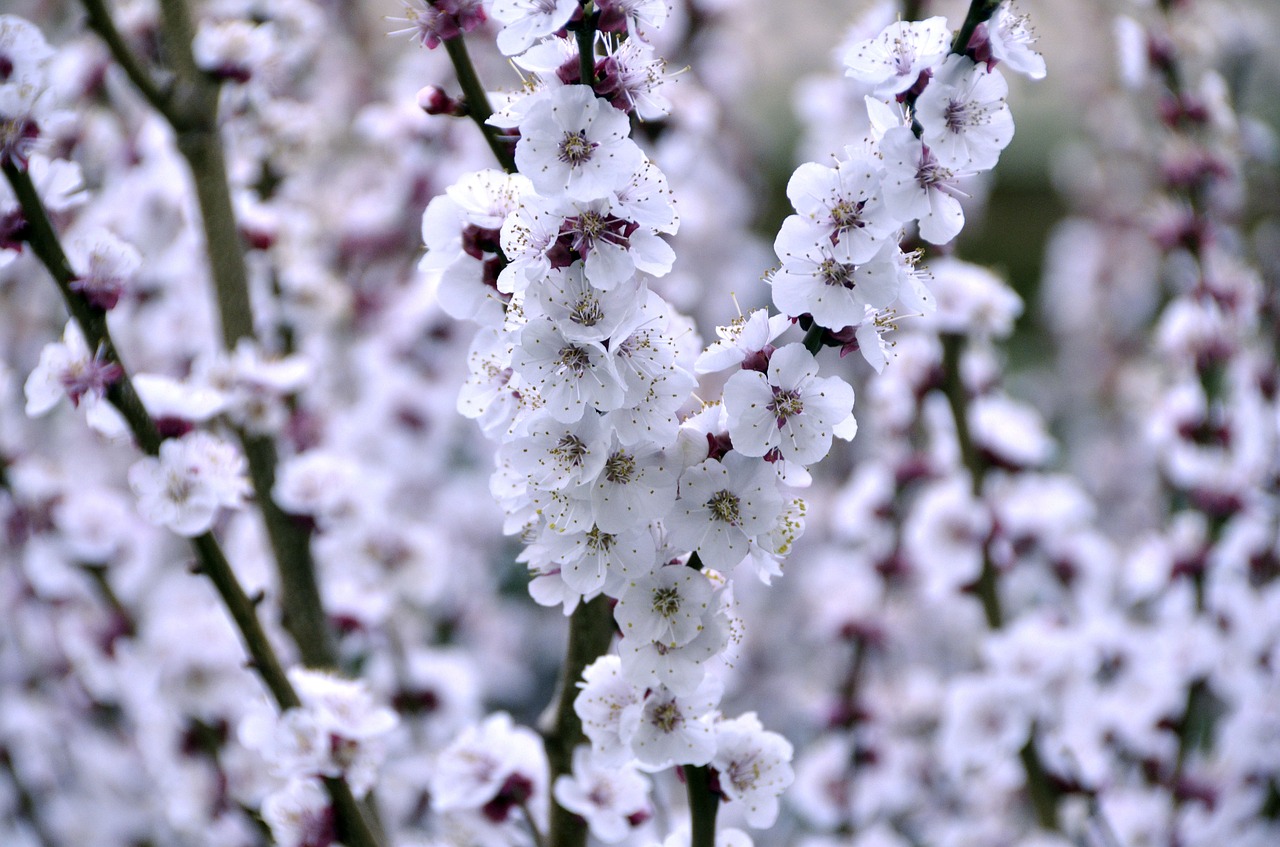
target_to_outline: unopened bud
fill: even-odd
[[[465,114],[465,106],[458,100],[451,97],[437,86],[430,85],[423,88],[418,92],[417,101],[420,108],[429,115],[444,115],[459,116]]]

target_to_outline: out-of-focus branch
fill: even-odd
[[[88,25],[104,42],[115,60],[121,67],[134,85],[139,90],[152,106],[162,113],[168,115],[170,107],[170,92],[160,85],[133,50],[126,44],[103,0],[81,0],[87,14]]]
[[[959,334],[944,334],[943,339],[943,389],[955,422],[956,434],[962,463],[969,472],[972,496],[981,499],[982,485],[988,470],[988,463],[973,441],[968,422],[968,399],[960,369],[960,364],[965,337]],[[989,554],[989,545],[984,543],[982,568],[975,589],[981,601],[987,622],[991,630],[1003,627],[1004,618],[997,585],[997,575]]]
[[[90,306],[86,299],[69,288],[76,277],[28,173],[6,160],[2,169],[22,207],[24,218],[22,237],[52,276],[91,349],[102,349],[112,362],[120,366],[121,375],[108,391],[107,398],[124,418],[140,448],[149,455],[158,455],[162,438],[133,387],[129,375],[112,342],[104,312]],[[232,618],[250,658],[249,663],[282,711],[298,707],[302,704],[257,617],[256,602],[248,596],[211,531],[190,539],[198,561],[194,570],[210,580]],[[344,842],[354,847],[381,847],[345,780],[331,778],[326,783]]]
[[[23,211],[25,221],[22,237],[53,278],[71,315],[81,330],[89,349],[93,351],[101,349],[107,360],[123,365],[109,333],[105,312],[94,308],[70,287],[76,276],[27,171],[6,160],[2,169]],[[108,389],[106,397],[120,412],[125,419],[140,449],[151,455],[158,454],[161,436],[133,386],[126,368],[123,373]]]
[[[83,0],[92,27],[104,40],[131,79],[175,129],[178,146],[192,173],[198,200],[224,346],[232,350],[241,339],[254,339],[255,331],[243,245],[234,214],[217,116],[220,82],[204,72],[197,66],[191,47],[195,29],[186,0],[163,0],[161,7],[162,52],[174,79],[167,91],[160,91],[151,76],[124,44],[101,0]],[[261,510],[280,579],[283,622],[297,644],[304,663],[315,668],[333,666],[336,652],[315,577],[308,528],[279,509],[272,496],[278,457],[274,442],[270,438],[240,433],[240,438],[249,467],[256,500]]]
[[[956,434],[962,461],[969,474],[973,496],[980,499],[984,480],[989,469],[988,462],[974,442],[969,426],[969,402],[959,366],[966,336],[949,332],[943,336],[943,389],[955,422]],[[1027,792],[1039,825],[1047,830],[1059,829],[1057,806],[1059,793],[1045,769],[1037,748],[1034,732],[1018,753],[1024,769]],[[998,591],[998,574],[991,559],[989,543],[984,542],[982,568],[974,589],[982,604],[988,626],[994,631],[1004,625],[1004,615]]]
[[[8,749],[0,746],[0,770],[7,775],[12,786],[16,816],[25,822],[41,847],[55,847],[58,843],[53,837],[40,815],[39,808],[26,785],[21,779],[14,765]]]

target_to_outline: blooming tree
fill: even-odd
[[[712,41],[724,3],[695,0],[407,0],[386,19],[381,43],[356,4],[82,0],[77,16],[35,4],[45,30],[16,15],[0,15],[0,293],[7,307],[0,450],[5,550],[0,737],[0,833],[14,843],[409,845],[747,847],[751,844],[1268,844],[1279,835],[1274,596],[1280,546],[1275,294],[1243,235],[1244,168],[1266,151],[1266,129],[1240,114],[1193,17],[1173,3],[1114,17],[1125,87],[1110,92],[1143,135],[1143,176],[1093,190],[1145,213],[1119,237],[1106,204],[1088,203],[1055,234],[1044,287],[1064,350],[1110,357],[1116,384],[1086,379],[1062,419],[1117,407],[1137,420],[1083,429],[1117,451],[1141,432],[1141,457],[1092,472],[1044,416],[1051,394],[1024,396],[1002,350],[1024,303],[999,275],[954,253],[1015,130],[1008,72],[1038,81],[1047,71],[1031,21],[1007,0],[973,0],[958,21],[885,2],[863,11],[836,52],[840,77],[813,81],[809,142],[833,147],[778,182],[790,210],[763,236],[747,228],[750,193],[722,155]],[[1108,313],[1114,251],[1135,267],[1132,297]],[[1135,489],[1160,501],[1135,518],[1119,519]],[[1102,136],[1090,155],[1105,163],[1119,140]],[[732,294],[754,306],[723,322]]]

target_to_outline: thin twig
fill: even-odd
[[[161,437],[133,388],[129,375],[111,340],[103,311],[91,307],[85,299],[69,288],[75,276],[28,173],[6,160],[2,169],[22,207],[24,218],[22,237],[49,271],[89,344],[104,349],[123,373],[107,393],[107,398],[123,416],[140,448],[149,455],[158,455]],[[282,711],[302,706],[258,618],[254,602],[248,597],[213,533],[207,532],[190,540],[197,557],[196,570],[210,579],[234,621],[250,659],[249,663]],[[362,813],[347,784],[341,779],[325,780],[344,841],[352,847],[379,847],[381,841],[371,830],[368,816]]]
[[[460,86],[463,92],[468,115],[480,130],[496,159],[509,174],[517,171],[512,150],[507,139],[501,131],[487,123],[493,112],[486,91],[481,83],[468,53],[463,36],[459,35],[443,42],[452,63]]]
[[[156,80],[140,59],[125,42],[103,0],[81,0],[87,15],[88,25],[104,42],[114,58],[134,85],[157,111],[167,115],[169,108],[169,94]]]

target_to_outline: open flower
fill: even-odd
[[[705,565],[721,571],[732,569],[748,554],[751,538],[771,529],[782,507],[776,475],[770,464],[733,450],[721,460],[709,459],[686,471],[680,482],[680,497],[666,520],[669,539],[674,546],[695,550]]]
[[[729,422],[729,431],[735,450],[749,456],[764,456],[776,448],[784,459],[807,465],[822,459],[829,450],[834,432],[851,417],[854,395],[852,387],[838,377],[818,377],[818,363],[801,343],[783,346],[770,357],[767,374],[754,370],[741,370],[730,377],[724,388],[724,402]]]
[[[950,169],[979,171],[994,168],[1001,152],[1012,139],[1014,128],[1011,112],[1006,101],[1008,86],[999,70],[988,70],[964,56],[950,55],[916,102],[916,116],[923,128],[922,139],[939,163]]]
[[[630,126],[627,115],[595,97],[591,87],[575,85],[552,90],[540,95],[520,125],[521,138],[515,149],[515,162],[521,173],[526,174],[538,192],[549,197],[564,196],[584,202],[604,198],[623,187],[642,164],[645,157],[629,136]]]

